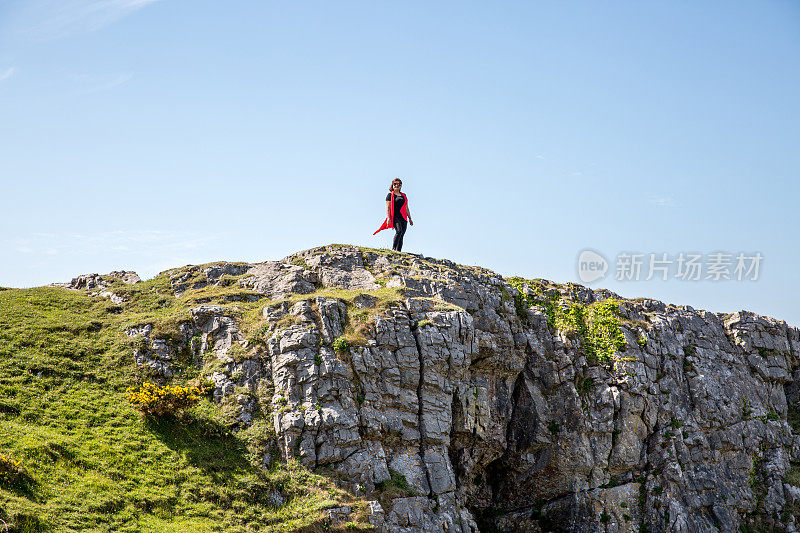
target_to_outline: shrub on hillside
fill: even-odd
[[[158,416],[177,413],[196,404],[199,400],[204,391],[200,387],[162,386],[147,382],[138,387],[129,387],[126,391],[126,398],[139,410],[147,414]]]
[[[20,461],[15,460],[6,454],[0,453],[0,485],[11,486],[19,485],[28,479],[28,475]]]
[[[346,339],[342,337],[338,337],[340,338],[335,339],[333,343],[333,349],[338,353],[344,353],[348,351],[350,347],[350,345]]]

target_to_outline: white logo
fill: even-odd
[[[607,260],[600,254],[592,250],[586,249],[579,254],[577,266],[579,279],[586,284],[604,278],[609,268]]]

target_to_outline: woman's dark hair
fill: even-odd
[[[396,178],[392,180],[389,190],[390,193],[393,193],[393,186],[395,182],[399,182],[402,186],[402,180],[398,178]]]

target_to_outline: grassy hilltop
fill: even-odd
[[[124,394],[127,388],[149,380],[133,362],[133,343],[124,331],[129,327],[149,323],[165,337],[200,303],[219,303],[238,315],[244,333],[257,336],[263,300],[251,303],[232,277],[219,285],[187,290],[177,298],[170,283],[180,268],[131,286],[109,277],[109,289],[127,301],[119,306],[86,290],[46,287],[27,289],[0,289],[0,508],[0,518],[14,531],[299,531],[360,530],[369,528],[364,519],[366,502],[338,488],[330,478],[315,474],[297,465],[274,462],[265,470],[261,462],[274,436],[270,413],[259,413],[251,428],[232,433],[227,409],[206,396],[182,416],[147,417],[136,411]],[[214,366],[210,352],[204,366],[194,365],[188,348],[175,362],[173,384],[202,383]],[[349,504],[354,510],[355,521],[331,529],[324,509]]]

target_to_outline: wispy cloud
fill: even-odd
[[[15,67],[11,67],[3,71],[0,71],[0,82],[2,82],[12,77],[16,71]]]
[[[220,246],[224,244],[225,234],[194,231],[148,230],[118,230],[79,232],[57,231],[33,232],[0,236],[0,250],[4,251],[4,270],[0,269],[0,275],[6,278],[0,285],[7,286],[36,286],[59,281],[66,281],[79,274],[93,272],[105,273],[114,270],[135,270],[144,280],[164,270],[190,264],[199,264],[219,259]]]
[[[53,256],[109,255],[113,255],[158,256],[169,253],[194,251],[201,248],[218,239],[219,235],[201,235],[187,232],[153,231],[128,231],[119,230],[93,233],[35,233],[22,237],[6,240],[18,253]]]
[[[38,41],[49,41],[68,37],[101,29],[143,8],[161,0],[33,0],[25,3],[19,19],[16,24],[27,37]]]
[[[111,89],[124,84],[131,80],[135,76],[130,72],[111,75],[94,75],[74,74],[70,75],[73,80],[85,88],[79,92],[84,94],[94,93]]]
[[[667,197],[651,196],[650,199],[651,203],[661,207],[677,207],[680,205],[671,197]]]

